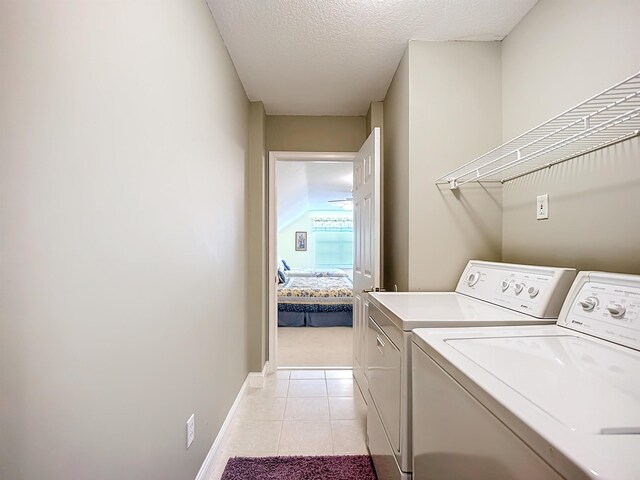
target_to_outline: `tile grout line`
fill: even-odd
[[[335,434],[333,427],[334,419],[331,410],[330,396],[328,390],[328,383],[329,379],[326,375],[326,371],[323,371],[323,376],[325,387],[327,391],[326,395],[319,396],[325,398],[325,404],[327,407],[329,416],[330,438],[331,446],[330,451],[334,456],[336,453],[336,449],[334,444]],[[291,389],[291,378],[287,379],[287,384],[284,409],[282,416],[280,429],[276,453],[277,457],[282,455],[282,438],[284,423],[286,421],[286,412],[289,405],[289,399],[298,397],[290,397]],[[345,397],[346,398],[351,398],[355,402],[355,396]],[[321,455],[321,453],[319,452],[314,455]],[[308,421],[319,421],[309,419]],[[338,397],[342,398],[344,397],[340,396]]]
[[[331,418],[331,412],[329,412],[329,425],[330,429],[331,445],[331,449],[332,455],[335,455],[335,448],[333,430],[333,422]],[[329,397],[328,396],[327,399],[327,404],[329,399]]]
[[[328,380],[326,376],[326,370],[324,370],[325,384],[325,386],[327,394],[326,398],[327,406],[329,414],[329,425],[330,435],[331,451],[331,455],[335,455],[335,452],[333,436],[333,429],[329,400],[329,395]]]
[[[285,407],[283,413],[280,429],[276,451],[276,456],[280,456],[280,447],[285,418],[286,414],[286,411],[289,399],[289,391],[291,378],[290,377],[290,373],[289,376],[287,380],[287,390],[285,400]]]

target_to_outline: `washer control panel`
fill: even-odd
[[[557,318],[564,299],[576,275],[576,271],[572,269],[510,264],[493,262],[470,261],[457,284],[456,292],[540,318]]]
[[[502,279],[499,286],[498,294],[502,294],[508,297],[516,298],[533,303],[539,302],[544,297],[544,293],[553,282],[554,275],[546,275],[542,273],[537,274],[533,273],[512,273]]]
[[[640,350],[640,276],[594,272],[581,272],[575,282],[562,310],[558,324],[591,335]]]

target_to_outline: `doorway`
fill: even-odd
[[[269,152],[269,268],[270,272],[269,293],[269,370],[286,367],[321,368],[351,368],[353,346],[352,321],[353,309],[353,203],[351,197],[354,153],[300,152]]]

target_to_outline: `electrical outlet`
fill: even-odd
[[[195,436],[195,414],[192,414],[188,420],[186,424],[186,446],[188,449],[194,440]]]
[[[537,220],[548,219],[549,215],[548,194],[547,194],[537,196],[537,202],[536,207],[537,211],[536,215]]]

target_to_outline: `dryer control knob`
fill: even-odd
[[[623,305],[615,303],[608,304],[606,308],[610,314],[613,318],[621,318],[625,315],[626,309]]]
[[[530,297],[530,298],[534,298],[538,295],[539,291],[539,289],[533,286],[528,289],[528,293]]]
[[[477,272],[472,272],[467,278],[467,280],[468,286],[472,287],[473,286],[478,282],[480,278],[480,274]]]
[[[596,297],[592,297],[590,296],[578,302],[584,311],[592,311],[598,304],[598,300]]]
[[[501,283],[501,288],[504,293],[509,287],[509,282],[507,280],[503,280]]]
[[[514,286],[515,293],[518,295],[522,292],[525,286],[523,283],[516,283]]]

